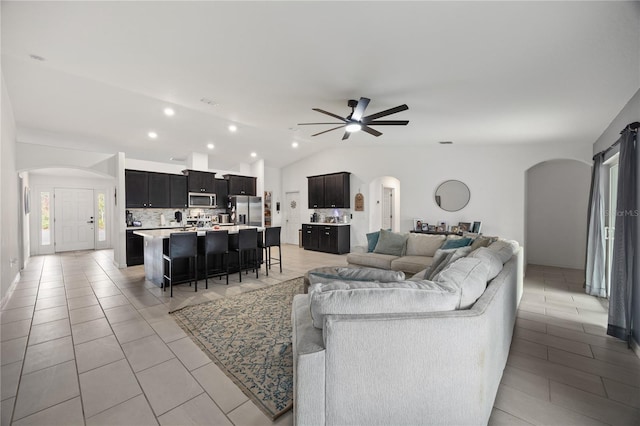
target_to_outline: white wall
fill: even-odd
[[[402,191],[400,204],[400,230],[407,232],[412,226],[412,219],[416,217],[423,218],[429,222],[444,220],[450,223],[482,221],[483,234],[497,235],[524,243],[525,233],[525,173],[531,166],[544,161],[561,158],[590,161],[592,147],[587,144],[528,144],[467,146],[455,145],[431,145],[423,147],[384,147],[372,145],[364,148],[346,144],[342,147],[324,151],[283,168],[282,173],[282,191],[300,191],[300,202],[303,207],[308,205],[307,176],[343,171],[351,172],[351,199],[359,191],[367,197],[369,182],[381,176],[393,176],[400,180]],[[447,179],[459,179],[470,187],[471,197],[468,206],[458,212],[446,212],[435,205],[434,192],[438,185]],[[369,230],[369,216],[365,215],[353,215],[351,241],[352,245],[366,245],[365,235]],[[308,218],[311,211],[304,208],[300,212],[303,223]]]
[[[572,160],[552,160],[537,165],[528,170],[526,178],[526,195],[526,250],[528,263],[542,265],[584,269],[586,242],[587,213],[591,174],[591,167],[583,162]]]
[[[593,145],[593,155],[609,147],[619,139],[621,131],[631,122],[640,121],[640,89],[638,89],[621,111],[612,121],[608,127]]]
[[[5,84],[3,75],[0,75],[1,87],[0,113],[1,117],[0,150],[0,241],[0,298],[4,299],[9,289],[17,278],[20,270],[22,256],[20,243],[22,234],[19,224],[26,220],[22,202],[21,189],[16,168],[16,126],[10,99]]]

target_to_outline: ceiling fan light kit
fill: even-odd
[[[330,131],[339,129],[344,127],[345,131],[342,140],[348,139],[350,134],[361,130],[372,135],[377,137],[383,134],[369,126],[382,125],[406,125],[410,122],[407,120],[377,120],[380,118],[403,111],[408,110],[408,106],[405,104],[376,113],[368,116],[364,116],[364,112],[371,100],[367,98],[361,97],[359,101],[349,99],[347,104],[352,110],[348,116],[342,117],[336,114],[317,108],[313,108],[313,110],[332,117],[341,122],[321,123],[300,123],[297,125],[339,125],[333,128],[316,133],[310,136],[317,136],[326,133]]]

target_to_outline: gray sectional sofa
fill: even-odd
[[[448,425],[487,424],[508,355],[518,305],[522,294],[523,258],[521,249],[510,250],[511,245],[502,243],[494,246],[502,259],[498,268],[484,257],[495,258],[487,247],[451,263],[431,281],[422,279],[423,272],[411,279],[392,282],[350,281],[345,277],[315,277],[308,294],[295,296],[292,309],[294,372],[294,425]],[[351,274],[367,273],[357,269],[345,270]]]

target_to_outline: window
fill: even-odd
[[[105,210],[105,193],[98,193],[97,200],[97,222],[98,228],[97,233],[98,241],[101,242],[106,241],[107,237],[106,231]]]
[[[42,246],[46,246],[51,245],[50,212],[50,192],[40,192],[40,204],[41,208],[40,217],[40,222],[41,244]]]

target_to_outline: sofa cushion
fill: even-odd
[[[471,252],[471,248],[467,246],[468,247],[464,247],[453,249],[440,249],[436,251],[436,255],[434,257],[434,261],[431,266],[431,267],[425,274],[424,279],[433,280],[435,276],[445,268],[445,267],[454,262],[458,259],[466,256]]]
[[[460,290],[456,287],[447,283],[438,283],[424,280],[422,281],[404,281],[389,283],[383,283],[352,281],[347,282],[337,281],[312,285],[309,290],[310,307],[313,324],[316,328],[323,328],[324,315],[337,314],[366,314],[436,312],[454,310],[460,301]]]
[[[373,252],[377,244],[379,238],[380,232],[381,231],[375,231],[377,232],[367,233],[366,236],[368,244],[367,247],[367,252]]]
[[[437,249],[440,248],[446,237],[443,235],[434,235],[415,233],[410,233],[407,240],[406,249],[406,256],[424,256],[433,257]]]
[[[422,270],[425,266],[430,264],[432,260],[432,257],[422,256],[410,256],[406,255],[395,259],[391,263],[391,269],[395,271],[403,271],[409,274],[413,274],[418,271]]]
[[[459,259],[451,264],[443,270],[435,277],[435,281],[450,286],[457,287],[461,291],[460,302],[456,309],[466,309],[472,306],[482,294],[486,288],[489,274],[489,265],[481,259],[467,257]]]
[[[463,247],[467,246],[471,244],[472,240],[471,238],[460,238],[458,239],[450,239],[445,241],[441,248],[442,249],[451,249]]]
[[[391,269],[391,262],[399,257],[398,256],[385,254],[371,253],[364,253],[352,252],[347,255],[347,261],[349,264],[353,264],[370,267],[384,269]]]
[[[505,263],[515,254],[519,247],[519,245],[516,241],[510,240],[499,239],[488,246],[487,245],[488,249],[492,250],[498,254],[503,264]]]
[[[481,247],[486,247],[490,244],[498,240],[492,237],[487,237],[480,235],[475,238],[471,244],[472,249],[475,250]]]
[[[366,281],[389,282],[401,281],[405,280],[405,273],[401,271],[389,270],[384,270],[373,268],[351,268],[343,267],[337,269],[338,278],[347,278],[351,280]]]
[[[392,255],[399,256],[403,256],[406,248],[407,235],[381,229],[379,238],[373,253]]]
[[[496,252],[485,247],[481,247],[476,250],[472,251],[467,257],[481,259],[486,262],[489,266],[489,274],[487,280],[489,281],[496,277],[502,269],[503,265],[502,261],[500,257]]]

